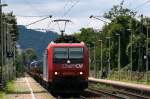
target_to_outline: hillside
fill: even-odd
[[[51,31],[45,32],[37,31],[30,29],[28,29],[24,26],[18,26],[19,32],[19,38],[18,42],[20,45],[22,50],[24,50],[28,48],[33,48],[36,52],[39,58],[41,58],[44,51],[48,44],[52,41],[59,37],[59,35],[55,32]]]

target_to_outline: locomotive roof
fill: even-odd
[[[47,46],[50,47],[77,47],[75,46],[82,47],[86,45],[83,43],[51,43]]]

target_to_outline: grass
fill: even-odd
[[[90,84],[89,88],[104,89],[112,89],[114,88],[110,85],[102,84],[96,83],[98,84]]]
[[[6,94],[2,91],[0,91],[0,99],[4,99],[5,95]]]
[[[0,99],[6,99],[7,93],[12,92],[15,90],[15,86],[14,81],[10,81],[7,83],[6,90],[1,90],[0,93]]]
[[[131,77],[131,76],[129,72],[121,72],[120,75],[120,80],[119,80],[118,76],[119,78],[118,74],[119,76],[118,72],[113,72],[110,76],[109,75],[107,79],[110,80],[115,80],[120,81],[134,83],[139,84],[150,85],[150,78],[149,79],[149,81],[146,81],[145,74],[146,73],[141,73],[137,74],[133,73],[132,76],[132,81],[130,77]],[[150,76],[150,74],[149,72],[148,76],[149,78]]]
[[[7,88],[6,92],[14,92],[15,88],[15,86],[14,81],[9,81],[7,84]]]

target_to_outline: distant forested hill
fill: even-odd
[[[33,48],[36,52],[39,58],[41,58],[44,51],[48,44],[52,41],[59,37],[59,35],[55,32],[51,31],[45,32],[36,31],[31,29],[28,29],[24,26],[18,26],[19,32],[19,38],[18,43],[20,44],[21,48],[22,49],[24,50],[28,48]]]

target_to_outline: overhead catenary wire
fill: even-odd
[[[135,13],[139,12],[140,9],[138,8],[141,8],[149,3],[150,3],[150,0],[147,0],[147,1],[133,8],[132,7],[132,11],[137,12]],[[140,16],[135,16],[138,18]]]
[[[150,0],[147,1],[139,5],[132,9],[134,9],[135,10],[142,7],[147,4],[150,3]]]
[[[74,0],[70,0],[66,2],[64,6],[64,10],[63,15],[65,13],[66,9],[69,4],[69,3],[73,3]]]
[[[46,15],[36,16],[24,15],[15,15],[18,17],[22,17],[26,18],[31,17],[48,17],[50,15]]]
[[[31,25],[39,22],[44,20],[48,18],[52,18],[51,14],[50,16],[46,17],[41,19],[28,24],[25,26],[30,26]]]
[[[80,2],[80,0],[76,0],[78,1],[74,2],[74,4],[72,4],[72,5],[64,14],[65,17],[76,5]]]
[[[32,28],[32,30],[42,30],[51,31],[53,29],[43,28]]]
[[[64,16],[66,16],[73,9],[73,7],[75,7],[80,2],[80,0],[72,0],[66,3],[64,7],[64,10],[66,9],[66,11],[64,11]],[[17,17],[24,17],[24,18],[28,18],[29,17],[30,18],[30,17],[46,17],[46,18],[42,18],[42,19],[38,20],[29,24],[26,25],[24,26],[29,26],[33,24],[37,23],[48,18],[49,16],[43,16],[41,15],[41,16],[32,16],[32,15],[17,15]],[[26,4],[28,4],[33,9],[34,8],[35,11],[40,12],[38,9],[36,9],[28,0],[24,0]],[[69,5],[70,2],[72,4],[71,7],[68,7],[68,9],[65,8]],[[73,3],[73,4],[72,3]]]
[[[49,28],[52,22],[50,21],[49,21],[46,28]]]

